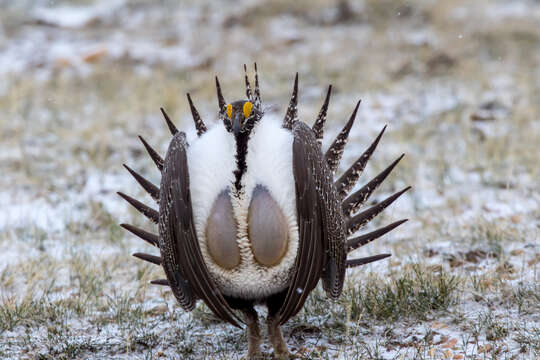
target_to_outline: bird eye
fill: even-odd
[[[250,115],[252,110],[253,104],[250,102],[248,101],[244,103],[243,107],[243,111],[245,118],[248,118]]]
[[[226,111],[228,118],[231,118],[232,116],[232,111],[233,109],[231,104],[228,104],[227,107]]]

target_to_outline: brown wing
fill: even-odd
[[[181,306],[187,310],[193,310],[197,298],[201,298],[217,317],[238,327],[240,322],[227,303],[211,278],[204,262],[196,235],[192,215],[192,206],[189,185],[189,177],[186,150],[187,145],[184,133],[180,132],[175,134],[170,144],[164,162],[160,191],[159,229],[161,254],[166,275],[172,289]]]
[[[302,122],[297,121],[292,129],[294,137],[293,148],[293,171],[296,189],[297,220],[299,231],[299,245],[294,270],[289,288],[283,304],[280,310],[280,323],[283,324],[301,309],[308,295],[315,287],[322,275],[325,290],[329,296],[334,297],[335,288],[341,290],[343,283],[345,268],[345,257],[344,244],[345,238],[343,218],[338,201],[334,199],[337,192],[332,189],[333,185],[332,176],[324,161],[322,153],[312,130]]]

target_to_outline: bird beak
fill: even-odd
[[[236,114],[233,123],[233,131],[235,136],[237,136],[241,129],[241,121],[238,114]]]

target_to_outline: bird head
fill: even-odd
[[[260,118],[260,112],[250,100],[238,100],[226,105],[226,115],[231,125],[229,132],[233,133],[236,138],[241,134],[249,134],[255,124]]]

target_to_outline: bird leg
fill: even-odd
[[[274,349],[274,354],[276,359],[290,359],[290,354],[287,345],[284,340],[283,337],[279,322],[279,317],[277,312],[274,313],[269,310],[268,319],[267,317],[268,333],[269,339]]]
[[[291,358],[287,345],[283,338],[282,332],[280,326],[279,310],[284,301],[288,291],[284,291],[268,298],[266,302],[268,310],[267,324],[268,328],[268,337],[274,349],[274,357],[277,359],[287,359]]]
[[[262,357],[260,350],[261,338],[259,326],[258,321],[258,315],[256,311],[253,307],[249,307],[242,309],[242,311],[245,317],[245,322],[248,328],[247,330],[248,334],[248,359],[251,360],[258,359]]]

